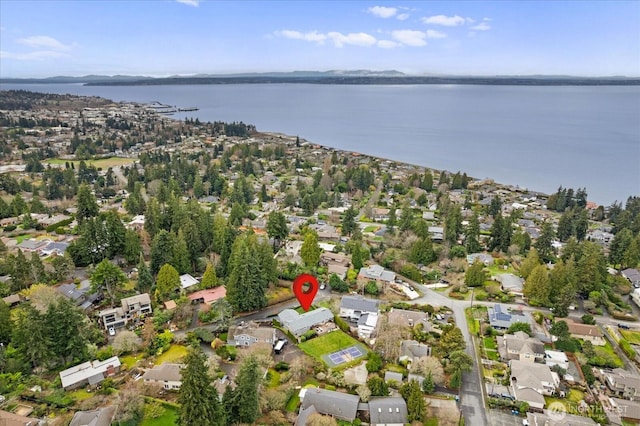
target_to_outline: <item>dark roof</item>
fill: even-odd
[[[308,417],[312,414],[317,413],[317,411],[313,405],[312,405],[304,409],[302,409],[299,414],[297,418],[294,426],[305,426],[307,423]]]
[[[408,423],[408,415],[406,402],[403,398],[397,397],[384,397],[376,398],[374,397],[369,399],[369,407],[371,424],[401,424]]]
[[[358,295],[359,296],[344,296],[341,301],[340,308],[347,309],[351,309],[363,312],[378,312],[379,300],[368,299]]]
[[[86,297],[86,293],[82,290],[78,289],[75,284],[61,284],[56,290],[63,295],[68,298],[76,302],[77,303],[82,301],[82,299]]]
[[[80,411],[76,412],[69,426],[110,426],[116,410],[116,406],[110,406],[108,407],[102,408],[90,411]]]
[[[306,390],[301,408],[303,410],[313,405],[318,413],[330,415],[336,418],[349,421],[355,420],[358,405],[360,401],[359,396],[339,392],[316,388],[310,388]]]

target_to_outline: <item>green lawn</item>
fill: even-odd
[[[127,369],[130,369],[136,365],[140,360],[144,359],[144,355],[142,354],[130,354],[128,355],[120,356],[121,363],[125,365],[126,365]]]
[[[97,168],[107,169],[110,167],[132,164],[137,159],[116,157],[112,157],[110,158],[106,158],[94,160],[85,160],[85,164],[94,166]],[[53,159],[49,159],[44,161],[44,163],[49,164],[60,164],[64,165],[66,162],[73,163],[76,168],[79,166],[80,161],[73,160]]]
[[[496,342],[493,337],[486,337],[483,339],[483,343],[486,349],[495,350],[497,349],[497,345]]]
[[[489,272],[491,276],[495,276],[501,274],[510,273],[516,275],[517,275],[517,271],[511,265],[498,265],[494,264],[487,267],[486,268]],[[508,268],[504,269],[506,267],[505,266]]]
[[[640,332],[636,331],[619,329],[620,334],[630,343],[636,345],[640,345]]]
[[[75,401],[81,401],[92,398],[95,395],[89,392],[88,392],[84,389],[79,389],[74,391],[69,394]]]
[[[605,342],[607,343],[603,346],[593,346],[594,351],[597,356],[607,358],[612,360],[616,367],[623,367],[624,365],[623,361],[620,359],[609,342]]]
[[[269,369],[268,371],[267,378],[268,383],[267,384],[269,388],[277,388],[280,384],[280,373],[279,373],[273,369]]]
[[[144,419],[140,426],[174,426],[177,424],[178,416],[178,410],[172,407],[164,406],[163,407],[165,410],[163,414],[159,417],[154,419]]]
[[[364,228],[363,232],[366,232],[373,233],[377,231],[379,227],[374,225],[371,225]]]
[[[185,346],[172,344],[168,351],[165,352],[158,357],[154,365],[160,365],[166,362],[172,363],[180,360],[187,355],[187,349]]]
[[[302,343],[298,345],[301,350],[307,354],[321,361],[321,356],[327,354],[355,345],[360,344],[357,340],[350,336],[340,330],[336,330]]]

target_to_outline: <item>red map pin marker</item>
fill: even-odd
[[[302,274],[295,278],[293,285],[293,291],[299,301],[301,306],[305,311],[309,310],[316,295],[319,287],[317,279],[313,276],[309,274]],[[305,284],[309,286],[305,290]]]

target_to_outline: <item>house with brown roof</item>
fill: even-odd
[[[577,323],[569,319],[564,320],[567,324],[572,338],[581,339],[585,341],[590,341],[593,345],[598,346],[604,346],[606,343],[603,334],[597,325],[592,325]]]
[[[23,416],[17,414],[2,410],[0,410],[0,426],[44,426],[48,424],[46,420],[42,420]]]

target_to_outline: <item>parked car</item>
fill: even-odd
[[[114,327],[110,327],[108,330],[109,335],[111,336],[115,336],[116,333]]]
[[[628,330],[631,328],[628,325],[620,323],[617,324],[618,328]]]
[[[321,289],[319,290],[324,290],[326,289],[326,285],[325,283],[321,283],[319,288]]]

